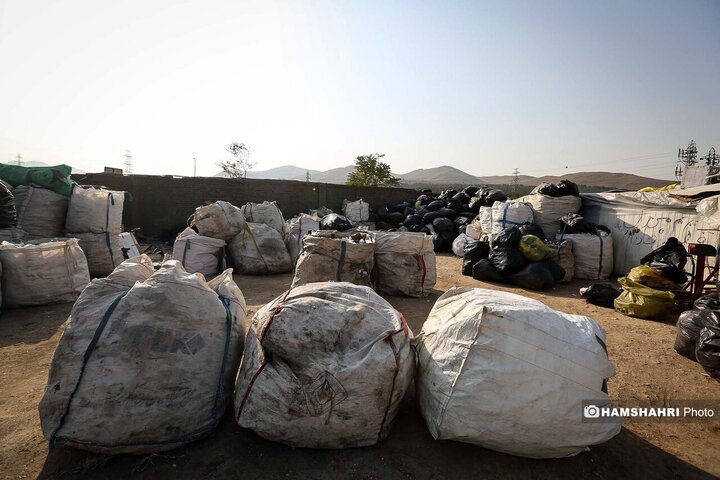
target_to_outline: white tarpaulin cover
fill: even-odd
[[[366,222],[369,218],[369,204],[361,199],[356,201],[351,202],[347,200],[343,200],[343,214],[351,223],[355,224],[359,222]]]
[[[188,225],[195,228],[199,234],[208,237],[229,241],[241,232],[246,222],[243,212],[237,207],[228,202],[222,201],[217,201],[209,205],[198,207],[188,220]]]
[[[0,263],[3,269],[2,280],[2,294],[4,306],[23,307],[75,301],[90,281],[86,258],[76,239],[56,240],[44,243],[20,245],[4,242],[0,246]]]
[[[28,239],[48,239],[61,236],[64,230],[69,201],[68,197],[54,192],[48,189],[26,186],[18,186],[12,190],[16,207],[18,228],[24,230]]]
[[[296,447],[325,448],[343,448],[373,445],[386,437],[412,376],[414,359],[410,344],[412,335],[401,314],[386,301],[369,288],[342,282],[312,283],[291,289],[256,312],[246,339],[245,350],[237,380],[234,407],[239,426],[254,430],[260,436]]]
[[[265,201],[261,203],[256,203],[248,202],[241,208],[247,222],[264,224],[270,226],[282,235],[283,233],[284,221],[283,214],[277,206],[276,202],[271,202]]]
[[[403,295],[413,297],[420,297],[427,296],[436,283],[436,259],[433,247],[433,236],[422,233],[402,232],[385,232],[379,231],[373,233],[375,240],[375,273],[374,277],[378,291],[393,295]]]
[[[109,232],[116,235],[122,231],[122,218],[125,193],[121,191],[113,191],[102,189],[74,186],[70,199],[65,226],[67,233],[102,233]]]
[[[147,453],[171,449],[209,435],[218,425],[230,397],[243,343],[242,325],[246,314],[244,298],[228,270],[208,283],[200,275],[186,273],[178,261],[167,261],[156,272],[149,257],[143,255],[127,260],[108,277],[94,280],[84,291],[74,306],[51,362],[47,386],[39,409],[43,434],[51,442],[107,453]]]
[[[696,213],[696,203],[689,203],[670,197],[671,191],[582,194],[583,206],[581,213],[586,219],[609,228],[613,239],[614,274],[625,275],[634,267],[639,265],[640,259],[656,248],[664,244],[669,237],[676,237],[686,246],[691,242],[717,244],[719,223]]]
[[[172,259],[180,261],[188,273],[202,273],[204,276],[209,277],[216,275],[220,272],[223,265],[225,241],[221,239],[203,236],[198,234],[192,229],[188,227],[179,234],[175,241],[173,246]]]
[[[266,224],[247,222],[242,231],[229,242],[228,247],[238,272],[242,274],[263,274],[282,273],[291,271],[292,265],[289,252],[281,235],[277,230]]]
[[[523,197],[523,200],[531,205],[535,213],[535,223],[541,227],[547,239],[553,239],[560,230],[561,225],[560,218],[566,215],[579,212],[582,202],[580,197],[570,195],[559,197],[553,197],[538,193]]]
[[[475,288],[451,288],[438,299],[415,342],[418,359],[416,385],[419,407],[432,436],[437,439],[463,441],[506,453],[534,458],[570,457],[594,445],[607,441],[620,431],[621,421],[583,422],[583,403],[589,401],[598,406],[608,406],[609,399],[603,388],[606,379],[614,375],[614,367],[607,357],[604,330],[590,318],[555,311],[536,300],[505,292]]]

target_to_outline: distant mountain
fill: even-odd
[[[38,161],[25,161],[23,166],[28,167],[39,167],[52,166],[44,162]],[[88,173],[84,171],[71,166],[72,170],[71,174],[83,174]],[[2,162],[10,165],[15,165],[15,162]],[[52,165],[57,165],[56,163]]]
[[[558,176],[551,176],[535,177],[527,175],[519,175],[518,180],[521,185],[534,186],[544,182],[556,183],[563,179],[567,179],[581,185],[617,189],[636,190],[647,186],[654,187],[666,185],[674,181],[649,178],[627,173],[607,172],[581,172]],[[480,184],[497,185],[509,185],[513,183],[513,176],[509,175],[501,176],[489,176],[477,177],[451,166],[445,165],[427,169],[417,169],[404,174],[393,174],[401,179],[402,184],[417,186],[422,185],[439,187],[453,185],[476,185]],[[308,169],[287,165],[263,171],[248,172],[248,178],[299,180],[305,181]],[[345,182],[349,173],[354,169],[353,165],[323,171],[310,170],[310,181],[317,182],[341,184]],[[215,176],[227,176],[220,173]]]

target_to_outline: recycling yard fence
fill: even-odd
[[[238,179],[215,177],[188,177],[137,175],[126,176],[108,173],[72,175],[72,179],[83,185],[101,185],[113,190],[128,191],[132,196],[132,201],[125,204],[123,222],[127,229],[140,227],[144,235],[167,238],[173,237],[195,209],[207,202],[225,200],[239,206],[249,202],[275,201],[285,216],[289,218],[299,213],[325,205],[336,212],[340,212],[343,199],[356,200],[361,198],[375,208],[416,198],[418,194],[416,190],[405,188],[357,187],[345,185],[282,180]]]

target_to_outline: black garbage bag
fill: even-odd
[[[687,251],[680,241],[674,237],[670,237],[664,244],[651,252],[641,259],[639,263],[658,269],[669,279],[679,284],[683,284],[688,280],[684,269],[687,262]]]
[[[463,189],[463,192],[469,197],[474,197],[480,188],[481,187],[473,186],[468,186]]]
[[[434,250],[437,252],[446,252],[451,250],[452,242],[452,238],[448,240],[448,233],[452,236],[455,235],[451,232],[433,232],[432,235],[433,236]]]
[[[488,242],[478,241],[472,241],[465,244],[462,268],[462,274],[466,276],[472,275],[473,264],[474,265],[482,259],[487,259],[490,252],[490,248]]]
[[[522,270],[526,263],[524,256],[515,248],[505,245],[497,245],[493,244],[492,250],[489,256],[489,259],[497,271],[502,274],[507,276],[512,275]]]
[[[558,192],[558,196],[562,197],[563,196],[579,196],[579,189],[577,184],[571,181],[567,180],[561,180],[557,186]]]
[[[377,222],[379,219],[378,215],[376,213],[372,212],[370,212],[368,216],[368,222]]]
[[[586,289],[581,289],[581,295],[585,297],[586,302],[594,305],[609,308],[614,308],[614,301],[621,293],[620,291],[614,288],[611,284],[604,282],[600,282],[592,285]]]
[[[451,189],[441,192],[441,193],[438,197],[438,199],[443,200],[447,200],[451,198],[456,194],[458,193],[457,190]]]
[[[458,235],[467,233],[466,232],[466,225],[460,225],[458,228]]]
[[[404,214],[399,212],[393,212],[389,213],[385,220],[388,223],[396,227],[397,226],[401,224],[405,218]]]
[[[710,310],[689,310],[681,313],[678,320],[676,336],[674,348],[677,353],[691,360],[696,361],[696,349],[700,331],[707,326],[711,325],[720,326],[720,316],[717,312]]]
[[[471,213],[476,216],[476,212],[472,212],[474,211],[470,208],[469,204],[465,203],[467,204],[462,204],[461,207],[460,213]]]
[[[450,251],[452,246],[452,242],[454,241],[457,236],[453,229],[449,231],[439,231],[438,234],[446,241],[447,247],[448,245],[447,251]]]
[[[387,207],[389,212],[391,213],[395,212],[400,213],[404,213],[406,207],[411,206],[409,202],[404,202],[397,204],[391,205]]]
[[[596,226],[597,225],[578,214],[569,214],[564,216],[560,219],[562,227],[561,232],[568,234],[578,234],[587,233],[596,234]]]
[[[436,213],[438,213],[441,217],[454,218],[457,213],[453,210],[452,209],[443,207],[437,210]]]
[[[720,300],[717,293],[709,294],[696,299],[693,305],[695,310],[703,310],[720,311]]]
[[[445,210],[449,210],[453,212],[453,214],[456,214],[462,211],[463,207],[463,205],[460,200],[450,199],[448,202],[447,207],[443,209],[437,210],[440,211]]]
[[[493,246],[502,246],[517,247],[519,244],[523,236],[518,226],[513,225],[504,229],[504,230],[498,233],[493,237],[492,242]]]
[[[12,228],[17,227],[17,215],[16,208],[11,186],[3,181],[0,181],[0,228]]]
[[[422,226],[419,231],[420,232],[424,233],[427,235],[431,235],[432,233],[432,231],[426,226]]]
[[[437,232],[450,232],[454,231],[454,225],[453,221],[448,218],[444,217],[440,217],[433,220],[432,224],[434,228]]]
[[[410,206],[407,206],[402,213],[406,217],[415,213],[415,208]]]
[[[555,284],[555,278],[551,270],[546,262],[534,262],[528,264],[518,272],[508,277],[510,282],[522,288],[539,291],[549,288]]]
[[[461,227],[471,222],[471,221],[472,220],[465,216],[459,215],[458,216],[457,215],[453,221],[453,222],[456,227]]]
[[[553,260],[547,260],[538,263],[543,263],[552,274],[555,282],[559,282],[564,278],[566,273],[564,268],[561,267],[558,263]]]
[[[432,224],[433,221],[438,218],[440,218],[443,216],[439,213],[434,211],[433,211],[426,213],[422,218],[422,223],[426,225],[428,224]]]
[[[468,206],[471,211],[476,213],[479,212],[480,207],[485,206],[485,198],[473,197],[469,202]]]
[[[414,232],[419,232],[423,230],[423,225],[421,224],[415,224],[417,225],[412,225],[409,227],[409,231]]]
[[[378,220],[382,220],[386,218],[389,212],[387,207],[382,207],[378,209],[377,209],[376,213],[378,217]]]
[[[352,223],[345,217],[336,213],[332,213],[325,216],[320,220],[319,225],[321,230],[328,230],[345,231],[353,228]]]
[[[380,221],[376,222],[376,227],[378,230],[382,230],[384,231],[389,230],[394,227],[393,226],[383,221]]]
[[[558,186],[554,184],[550,183],[542,183],[535,187],[531,192],[531,194],[541,194],[553,197],[561,196],[559,194]]]
[[[699,336],[696,349],[696,358],[708,375],[716,380],[720,380],[720,326],[714,325],[708,325],[701,330]]]
[[[409,228],[414,225],[418,225],[422,224],[422,217],[416,214],[412,214],[407,216],[403,222],[404,226],[408,227]]]
[[[547,240],[541,227],[533,223],[525,222],[518,226],[518,227],[523,236],[528,235],[533,235],[539,238],[544,241]]]
[[[428,211],[432,212],[444,207],[446,203],[441,200],[435,200],[435,201],[428,203],[425,207]]]
[[[452,200],[457,201],[461,204],[466,203],[468,203],[471,197],[466,194],[466,193],[461,191],[451,197]]]
[[[491,189],[486,193],[485,198],[485,202],[486,206],[491,206],[498,201],[502,202],[507,201],[509,197],[502,191],[497,189]]]
[[[508,279],[496,270],[492,263],[487,259],[481,259],[471,267],[471,273],[473,278],[477,280],[498,283],[508,283]]]
[[[420,215],[421,217],[425,215],[425,214],[429,212],[426,208],[422,207],[415,209],[414,215],[415,214]]]

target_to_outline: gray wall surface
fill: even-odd
[[[143,235],[168,238],[172,238],[179,226],[184,225],[197,206],[223,199],[239,207],[248,202],[276,201],[286,219],[311,209],[326,206],[340,214],[343,199],[354,200],[361,198],[369,203],[372,208],[414,199],[418,196],[415,190],[404,188],[355,187],[344,185],[294,181],[250,179],[235,179],[215,177],[186,177],[135,175],[126,176],[107,173],[72,175],[74,180],[83,185],[95,185],[129,192],[134,200],[125,204],[123,219],[126,229],[140,227]]]

